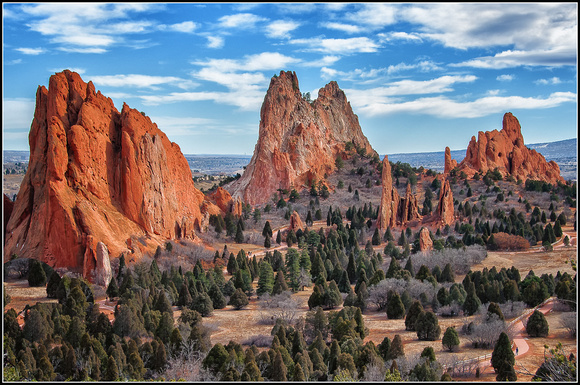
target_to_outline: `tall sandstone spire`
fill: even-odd
[[[138,258],[142,248],[153,247],[168,238],[194,238],[196,232],[206,226],[209,215],[221,212],[219,208],[204,199],[204,195],[194,187],[190,169],[177,144],[171,142],[147,116],[125,105],[119,113],[110,99],[95,91],[92,82],[85,83],[77,73],[66,70],[51,76],[48,89],[41,85],[37,91],[35,112],[29,135],[30,161],[6,229],[4,260],[9,260],[14,254],[20,257],[39,259],[54,267],[65,267],[85,274],[90,280],[91,268],[96,266],[104,245],[113,258],[124,252]]]
[[[378,218],[377,219],[377,227],[380,229],[385,229],[388,227],[393,227],[396,225],[397,211],[400,199],[397,189],[393,188],[391,169],[387,154],[385,156],[382,165],[382,186],[381,199]]]
[[[443,226],[450,225],[454,223],[454,204],[452,191],[449,182],[447,178],[443,177],[443,180],[441,184],[439,199],[437,210],[440,225]]]
[[[319,90],[317,99],[312,102],[303,97],[300,91],[297,77],[294,72],[281,71],[279,75],[272,78],[261,109],[261,119],[259,127],[259,137],[251,160],[241,178],[233,183],[229,188],[234,198],[240,198],[245,202],[255,205],[268,202],[279,189],[285,189],[309,187],[311,183],[322,181],[336,169],[335,162],[337,156],[346,157],[345,145],[349,142],[362,149],[368,154],[376,154],[361,129],[358,120],[343,92],[334,80]]]

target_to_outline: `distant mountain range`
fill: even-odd
[[[528,144],[527,148],[534,149],[543,155],[548,161],[553,160],[558,164],[561,170],[561,175],[566,179],[577,180],[577,138],[545,143]],[[243,155],[184,154],[192,170],[202,173],[212,175],[226,174],[227,175],[239,172],[249,163],[251,156]],[[398,154],[388,154],[389,161],[394,162],[408,163],[413,167],[422,167],[442,172],[444,168],[444,151],[437,152],[408,153]],[[4,162],[28,162],[29,156],[29,151],[19,151],[3,150]],[[459,162],[465,157],[466,149],[451,151],[451,157]]]

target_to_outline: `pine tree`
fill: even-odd
[[[116,362],[115,358],[113,356],[109,356],[107,363],[106,371],[105,373],[104,380],[107,381],[117,381],[119,377],[119,371]]]
[[[266,221],[262,232],[262,236],[266,237],[266,235],[270,237],[272,237],[273,234],[271,226],[269,221]]]
[[[36,287],[45,286],[47,278],[44,270],[41,263],[37,260],[33,259],[30,266],[28,274],[28,282],[30,287]]]
[[[230,275],[233,275],[238,271],[239,267],[236,260],[235,255],[234,257],[233,253],[230,253],[230,254],[227,265],[227,270]]]
[[[543,313],[536,309],[530,316],[527,323],[526,327],[526,331],[530,337],[544,337],[548,336],[549,332],[549,326],[547,321]]]
[[[288,286],[285,279],[283,271],[279,270],[276,274],[274,285],[271,294],[273,296],[289,290]]]
[[[287,372],[288,370],[283,360],[283,359],[279,349],[276,353],[275,358],[273,362],[272,369],[272,380],[280,382],[287,382]]]
[[[419,314],[415,323],[415,329],[417,333],[419,340],[436,341],[439,337],[441,332],[436,315],[432,311],[427,311]]]
[[[455,327],[452,326],[447,328],[442,339],[442,345],[450,351],[454,351],[455,347],[459,346],[460,342],[457,332],[455,328]]]
[[[388,353],[388,359],[395,359],[398,357],[403,356],[405,355],[402,340],[399,334],[396,334],[393,339]]]
[[[235,242],[238,243],[242,243],[244,242],[244,238],[242,226],[241,225],[239,221],[238,223],[235,236]]]
[[[511,349],[511,344],[508,335],[504,332],[502,332],[499,337],[494,347],[491,359],[491,364],[497,376],[495,380],[500,381],[510,380],[508,381],[517,381],[517,376],[514,370],[515,358],[513,351]]]
[[[230,297],[230,300],[228,304],[232,306],[237,310],[239,310],[248,305],[249,301],[248,302],[248,298],[241,288],[238,288],[234,294]]]
[[[260,296],[264,294],[271,294],[274,284],[274,273],[272,268],[269,262],[265,260],[262,260],[259,265],[259,274],[257,291],[257,295]]]
[[[394,292],[389,296],[387,301],[386,310],[387,317],[390,319],[400,319],[404,317],[405,313],[405,308],[398,293]]]
[[[420,301],[419,300],[415,300],[410,306],[405,318],[405,324],[406,330],[413,331],[415,331],[415,323],[419,314],[424,311],[424,309]]]

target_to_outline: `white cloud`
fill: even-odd
[[[20,48],[15,48],[15,50],[23,54],[28,55],[38,55],[45,52],[46,51],[42,48],[27,48],[24,47]]]
[[[379,29],[397,22],[398,9],[397,5],[381,3],[371,3],[362,5],[362,7],[359,11],[346,15],[346,19],[347,19],[358,24],[363,28],[372,30]]]
[[[368,70],[364,69],[356,69],[348,72],[335,70],[324,66],[321,70],[321,74],[324,79],[333,79],[340,75],[341,80],[358,81],[365,81],[369,80],[376,81],[385,76],[392,76],[404,71],[409,71],[411,70],[425,73],[434,71],[443,70],[438,64],[428,60],[424,60],[413,64],[399,63],[395,65],[389,65],[388,67],[374,68]]]
[[[375,102],[369,101],[366,105],[358,107],[359,113],[371,116],[382,116],[397,113],[408,113],[429,115],[444,118],[476,118],[499,113],[506,110],[552,108],[570,102],[576,102],[576,94],[568,92],[553,93],[545,99],[539,98],[515,96],[488,96],[469,102],[460,102],[443,96],[419,98],[411,101],[388,100]],[[354,106],[354,98],[351,97],[351,102]]]
[[[496,77],[496,80],[504,82],[508,82],[512,81],[515,77],[514,75],[510,74],[503,74]]]
[[[190,33],[197,29],[198,25],[195,22],[191,21],[184,21],[184,22],[173,24],[168,27],[169,29],[177,32]]]
[[[220,36],[215,36],[209,35],[205,37],[209,40],[208,41],[207,47],[210,48],[217,48],[215,49],[222,48],[224,45],[224,38]]]
[[[437,41],[448,47],[463,49],[478,47],[512,46],[517,50],[550,50],[562,48],[575,48],[577,44],[577,6],[573,4],[547,3],[538,4],[518,3],[507,4],[503,3],[441,3],[429,4],[425,3],[401,8],[398,15],[401,19],[418,26],[422,37]]]
[[[564,49],[545,50],[527,51],[523,51],[519,50],[515,51],[510,50],[501,52],[493,56],[489,56],[481,57],[459,63],[449,64],[453,67],[469,67],[487,69],[498,69],[513,68],[523,66],[544,66],[551,67],[572,66],[576,65],[577,57],[577,49]]]
[[[326,23],[321,23],[321,26],[328,29],[338,30],[347,33],[351,34],[358,33],[362,32],[362,28],[356,25],[334,22],[324,22]]]
[[[359,37],[344,39],[326,38],[320,38],[316,38],[298,39],[290,40],[290,43],[298,45],[304,45],[307,47],[305,51],[320,52],[328,54],[345,54],[343,55],[358,53],[370,53],[378,51],[379,45],[372,40],[366,37]]]
[[[534,81],[535,84],[542,85],[554,85],[562,83],[562,81],[557,77],[553,77],[549,79],[541,79]]]
[[[254,28],[256,23],[267,20],[267,19],[261,17],[250,13],[240,13],[238,14],[222,16],[222,17],[218,19],[221,28],[236,28],[245,29]]]
[[[99,87],[103,86],[116,87],[128,87],[145,88],[158,89],[158,86],[163,85],[174,85],[180,88],[185,88],[183,89],[191,88],[197,85],[190,80],[183,79],[178,77],[166,76],[157,76],[134,74],[122,74],[118,75],[91,76],[91,79],[95,85]]]
[[[398,42],[405,41],[418,42],[422,42],[420,35],[416,33],[398,32],[391,32],[387,33],[381,33],[377,35],[381,40],[383,42]]]
[[[3,131],[8,130],[23,130],[27,133],[30,128],[34,116],[35,104],[35,99],[17,98],[12,98],[10,99],[4,99],[2,105],[2,119]]]
[[[301,24],[298,22],[291,20],[278,20],[273,22],[266,26],[266,36],[273,38],[290,38],[289,33],[293,31],[298,28]]]

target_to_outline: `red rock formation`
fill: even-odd
[[[519,122],[511,113],[506,113],[503,118],[503,126],[501,131],[494,130],[490,132],[479,132],[477,140],[474,135],[468,146],[465,157],[459,165],[459,169],[471,177],[477,172],[484,174],[489,170],[493,171],[496,167],[502,176],[511,175],[516,179],[520,179],[524,182],[528,179],[541,180],[554,184],[565,181],[560,175],[559,166],[553,161],[547,162],[543,156],[534,150],[530,150],[525,146]]]
[[[5,194],[4,193],[3,202],[3,217],[4,223],[4,240],[5,238],[7,225],[14,206],[14,202]]]
[[[299,215],[295,210],[291,215],[290,220],[289,230],[292,230],[296,232],[299,229],[304,229],[304,226]]]
[[[400,199],[399,207],[396,216],[398,224],[405,226],[409,222],[416,219],[421,219],[418,206],[418,201],[416,195],[412,194],[411,184],[407,184],[405,196]]]
[[[203,228],[209,212],[220,212],[218,208],[204,200],[204,195],[194,187],[190,169],[177,144],[171,142],[148,117],[124,104],[120,114],[114,106],[112,100],[95,91],[92,81],[87,84],[76,73],[66,70],[51,76],[48,90],[43,86],[39,87],[36,96],[36,108],[29,136],[30,160],[7,227],[4,255],[5,261],[12,253],[22,257],[37,258],[54,267],[63,267],[82,272],[86,261],[96,260],[98,243],[103,242],[113,258],[124,252],[139,252],[138,243],[143,247],[152,246],[166,238],[194,238],[195,231]],[[130,242],[133,237],[139,242]]]
[[[452,192],[449,182],[446,178],[441,184],[439,200],[437,211],[439,218],[439,222],[441,226],[449,225],[453,224],[454,220],[454,204]]]
[[[420,232],[419,237],[419,245],[420,251],[428,251],[433,249],[433,242],[430,236],[429,231],[427,228],[423,227]]]
[[[391,169],[387,154],[385,156],[382,165],[382,187],[381,200],[377,222],[377,227],[380,229],[385,229],[388,227],[392,227],[396,225],[397,214],[400,198],[396,188],[393,189]]]
[[[446,146],[445,151],[445,158],[444,169],[444,173],[447,174],[452,170],[458,166],[458,165],[457,161],[451,158],[450,148]]]
[[[216,205],[224,212],[230,212],[237,216],[242,216],[242,203],[240,199],[234,200],[228,191],[222,188],[223,187],[219,187],[207,198]]]
[[[335,171],[335,160],[337,156],[346,157],[345,147],[347,142],[353,142],[357,147],[365,149],[367,154],[376,154],[361,129],[358,120],[343,92],[334,81],[319,90],[318,97],[312,104],[301,95],[295,73],[282,71],[279,75],[272,78],[262,106],[258,140],[253,156],[242,177],[229,187],[233,196],[253,205],[266,203],[278,189],[285,189],[309,187],[311,182],[324,180],[326,176]]]

